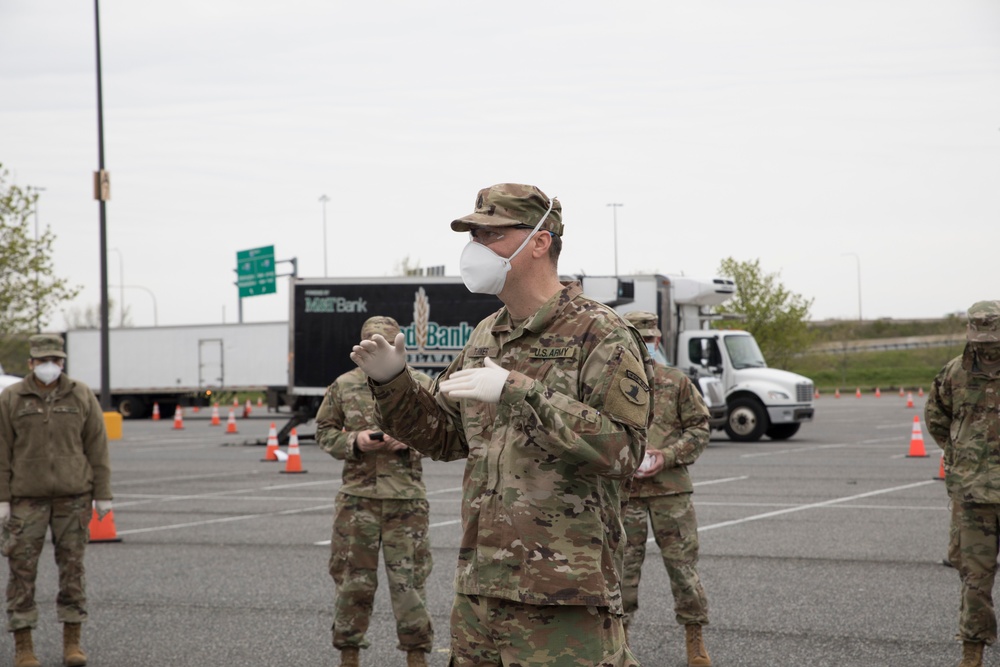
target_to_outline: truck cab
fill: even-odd
[[[813,384],[808,378],[794,373],[768,367],[754,337],[746,331],[702,329],[682,332],[678,339],[678,367],[694,372],[704,371],[721,378],[729,410],[728,416],[723,427],[731,439],[737,441],[755,441],[766,435],[773,440],[785,440],[795,435],[804,421],[812,420],[813,412]]]

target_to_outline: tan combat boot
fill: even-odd
[[[65,667],[84,667],[87,663],[87,657],[80,645],[81,623],[64,623],[63,640],[64,662]]]
[[[984,643],[980,642],[963,641],[963,658],[957,667],[982,667],[983,663],[982,660]]]
[[[711,667],[711,660],[703,641],[702,632],[702,626],[697,624],[690,624],[685,626],[688,667]]]
[[[33,650],[32,631],[29,627],[14,631],[15,649],[14,667],[41,667],[41,664],[36,657]]]
[[[420,650],[411,650],[407,652],[407,667],[427,667],[427,665],[424,651]]]
[[[359,648],[344,648],[340,650],[341,658],[340,667],[359,667]]]

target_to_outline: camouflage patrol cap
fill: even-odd
[[[30,358],[35,359],[50,357],[59,357],[64,358],[67,356],[64,350],[64,340],[59,334],[39,334],[29,337],[29,354]]]
[[[558,199],[551,200],[536,186],[508,183],[503,183],[479,190],[477,197],[474,212],[451,222],[451,228],[457,232],[469,231],[470,226],[509,227],[526,225],[532,227],[538,224],[548,210],[551,202],[552,208],[541,228],[562,237],[563,225],[561,218],[561,205]]]
[[[658,319],[655,313],[647,311],[632,311],[625,314],[624,318],[634,326],[642,337],[662,337],[662,333],[658,327]]]
[[[376,334],[380,334],[388,341],[393,341],[398,333],[400,333],[400,327],[396,320],[390,317],[384,316],[374,316],[365,321],[362,328],[361,336],[362,340],[367,340]]]
[[[1000,342],[1000,301],[982,301],[974,303],[968,310],[968,320],[967,339],[971,342]]]

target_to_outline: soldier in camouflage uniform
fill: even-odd
[[[351,358],[368,373],[376,400],[378,422],[398,437],[437,460],[467,459],[463,488],[462,535],[451,620],[451,665],[554,667],[574,665],[624,667],[638,664],[625,643],[622,621],[621,573],[624,545],[621,509],[627,497],[629,480],[642,458],[651,405],[649,385],[653,365],[638,333],[613,310],[582,295],[579,284],[558,282],[557,262],[563,230],[560,204],[532,186],[502,183],[479,191],[475,212],[451,223],[452,229],[472,234],[461,261],[463,279],[472,292],[497,294],[505,306],[478,324],[462,351],[427,392],[405,369],[404,336],[389,342],[377,336],[356,346]]]
[[[407,667],[426,667],[425,654],[433,648],[433,629],[426,607],[425,583],[433,565],[428,536],[429,509],[422,477],[421,454],[385,433],[380,437],[374,422],[374,402],[364,372],[357,368],[337,378],[327,391],[317,415],[317,443],[336,459],[344,460],[343,483],[337,496],[329,568],[337,587],[332,645],[340,651],[342,667],[358,667],[360,649],[369,645],[365,638],[375,596],[380,543],[383,553],[400,649],[407,652]],[[366,340],[376,333],[392,339],[401,329],[393,318],[376,316],[364,322],[361,337]],[[418,383],[428,387],[433,382],[426,375],[411,370]]]
[[[0,392],[0,523],[0,552],[8,558],[7,627],[15,636],[14,667],[40,667],[33,650],[32,631],[37,625],[38,613],[34,598],[38,564],[47,531],[51,529],[59,580],[56,617],[64,624],[64,665],[77,667],[86,664],[86,656],[80,646],[81,623],[87,620],[84,568],[84,554],[93,510],[92,499],[97,499],[96,508],[101,517],[112,510],[108,445],[102,409],[91,389],[61,373],[66,356],[61,336],[44,334],[30,337],[29,366],[33,373]]]
[[[656,364],[652,383],[655,409],[648,435],[646,460],[633,477],[629,501],[624,513],[624,525],[627,539],[623,576],[623,597],[626,633],[638,607],[638,590],[648,534],[647,516],[669,576],[677,622],[685,627],[688,667],[710,667],[711,662],[703,642],[702,627],[708,623],[707,600],[697,571],[698,549],[697,521],[691,497],[693,488],[687,467],[695,462],[710,440],[709,412],[699,392],[687,376],[676,368]],[[654,312],[634,311],[625,315],[652,348],[658,345],[662,336]]]
[[[1000,301],[982,301],[972,305],[968,312],[968,342],[962,355],[950,361],[936,377],[925,406],[925,418],[929,433],[944,451],[946,486],[953,503],[959,503],[958,522],[958,568],[962,583],[959,637],[963,643],[963,659],[958,667],[980,667],[982,663],[984,646],[996,642],[997,624],[992,592],[997,566],[1000,526]]]

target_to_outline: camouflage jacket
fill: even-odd
[[[665,459],[664,468],[653,477],[632,480],[631,497],[645,497],[691,493],[693,489],[687,466],[693,464],[704,450],[710,440],[709,412],[701,395],[687,376],[677,368],[655,364],[653,390],[655,410],[652,423],[648,431],[647,447],[662,451]]]
[[[455,586],[457,592],[519,601],[535,605],[594,605],[622,613],[620,579],[624,550],[621,510],[630,477],[643,457],[651,400],[647,381],[653,365],[638,332],[609,308],[582,295],[578,284],[570,284],[545,303],[533,316],[516,326],[505,307],[479,324],[463,350],[428,393],[406,373],[383,385],[373,384],[380,423],[408,443],[438,460],[467,459],[463,488],[462,537]],[[488,356],[510,372],[498,404],[446,399],[437,385],[459,369],[482,367]]]
[[[355,368],[339,377],[329,386],[316,416],[317,426],[316,438],[319,447],[336,458],[345,461],[341,492],[350,495],[381,499],[426,499],[426,492],[422,477],[421,453],[415,450],[362,452],[355,445],[359,430],[378,430],[374,417],[374,401],[362,369]],[[416,380],[428,388],[432,383],[431,378],[414,370]]]
[[[4,389],[0,396],[0,501],[10,501],[12,497],[48,498],[92,493],[95,499],[111,499],[109,451],[103,412],[94,393],[84,384],[62,374],[51,391],[43,392],[36,383],[33,374],[29,374],[25,379]]]
[[[925,406],[925,419],[929,433],[944,451],[946,485],[950,497],[962,502],[1000,504],[1000,375],[988,375],[974,366],[974,356],[967,345],[965,353],[949,362],[935,378]]]

